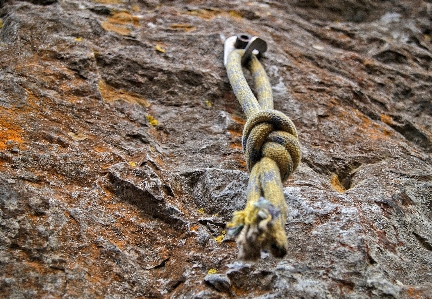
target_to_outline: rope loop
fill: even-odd
[[[260,161],[263,157],[267,157],[275,161],[280,171],[282,181],[286,181],[292,172],[296,169],[299,164],[301,155],[297,132],[295,127],[291,120],[286,115],[279,111],[271,109],[267,109],[258,112],[249,117],[244,127],[242,143],[247,162],[249,172],[256,163]]]

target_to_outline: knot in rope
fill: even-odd
[[[248,170],[250,171],[256,163],[260,161],[262,157],[267,157],[275,161],[279,169],[282,181],[286,181],[291,173],[296,169],[300,161],[301,154],[298,139],[298,135],[295,127],[291,120],[284,114],[276,110],[269,109],[267,110],[262,110],[249,117],[244,127],[242,143],[247,161]]]

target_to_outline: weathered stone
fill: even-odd
[[[0,1],[0,246],[0,298],[92,298],[96,297],[119,298],[333,298],[430,298],[432,275],[432,78],[431,1],[326,1],[192,1],[54,0]],[[304,158],[283,189],[289,207],[286,228],[289,246],[286,257],[279,261],[263,251],[257,264],[238,262],[236,244],[226,238],[225,225],[235,211],[244,208],[248,177],[240,143],[245,117],[231,89],[222,60],[224,39],[241,31],[265,38],[269,47],[262,60],[273,89],[275,108],[287,114],[297,127]]]
[[[245,185],[247,185],[247,177],[244,172],[223,169],[209,168],[186,172],[180,174],[187,191],[192,195],[194,202],[197,207],[202,207],[207,214],[213,215],[217,214],[218,216],[223,217],[225,221],[229,221],[234,211],[242,209],[244,205],[244,200],[238,200],[246,198],[246,192]]]
[[[205,276],[204,281],[213,287],[218,291],[223,292],[229,292],[231,284],[231,283],[227,275],[223,274],[209,274]]]

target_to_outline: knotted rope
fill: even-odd
[[[252,74],[257,93],[258,100],[256,99],[243,74],[241,62],[244,50],[234,50],[229,54],[226,68],[233,90],[247,117],[243,133],[242,144],[250,176],[247,191],[247,203],[244,210],[235,212],[232,220],[228,225],[230,235],[237,236],[237,243],[239,247],[239,259],[254,260],[260,257],[261,250],[269,250],[275,257],[282,257],[286,254],[288,245],[284,227],[287,219],[287,205],[284,197],[282,184],[298,166],[301,156],[296,128],[290,119],[284,114],[273,109],[273,100],[271,86],[264,69],[256,56],[252,54],[248,66]]]

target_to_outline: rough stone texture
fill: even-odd
[[[295,1],[220,1],[104,0],[12,1],[0,2],[0,298],[10,298],[431,298],[432,282],[432,46],[431,41],[432,1],[299,0]],[[274,88],[275,108],[287,114],[298,128],[303,154],[302,164],[284,187],[289,213],[286,229],[290,246],[286,258],[277,261],[266,254],[255,264],[236,261],[237,249],[233,241],[222,242],[224,226],[234,210],[244,206],[247,177],[240,142],[244,116],[232,92],[222,63],[224,38],[243,31],[264,38],[270,47],[262,61]]]

